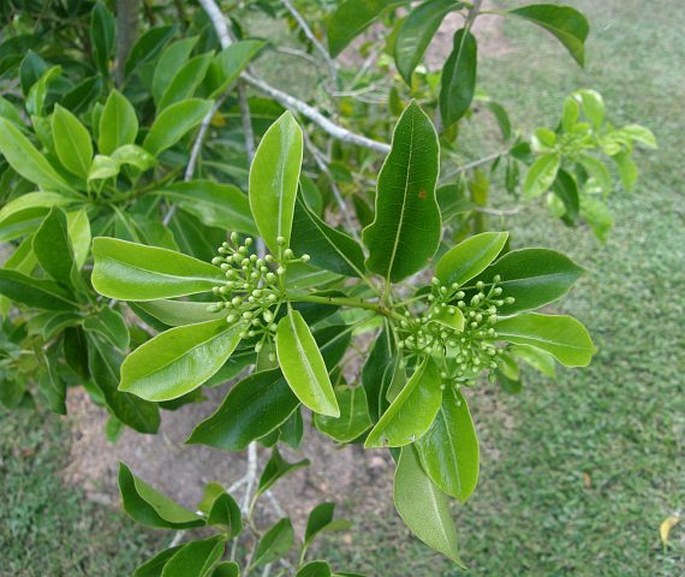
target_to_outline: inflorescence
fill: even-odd
[[[276,316],[285,299],[285,287],[284,278],[289,264],[299,262],[307,263],[310,257],[305,254],[296,259],[292,250],[288,248],[278,251],[282,254],[278,259],[270,254],[259,256],[254,251],[254,240],[248,236],[241,244],[239,235],[235,232],[231,234],[229,242],[224,242],[218,249],[219,256],[213,258],[212,263],[223,270],[227,280],[223,284],[213,287],[213,294],[222,299],[210,306],[213,312],[224,310],[228,313],[225,320],[230,324],[243,322],[246,327],[240,338],[249,338],[261,335],[265,337],[276,332]],[[285,239],[278,237],[279,248],[285,244]],[[258,351],[261,347],[261,340],[256,347]]]

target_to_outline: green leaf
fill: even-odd
[[[22,125],[24,121],[17,107],[4,97],[0,96],[0,117],[4,118],[14,124],[18,126]]]
[[[440,409],[442,398],[442,381],[439,370],[435,362],[430,358],[423,361],[368,435],[364,446],[368,448],[375,447],[399,447],[412,443],[423,436],[427,432]]]
[[[130,340],[130,336],[128,328],[123,316],[115,310],[107,307],[97,312],[97,314],[86,318],[83,322],[83,328],[87,331],[97,332],[113,346],[123,352],[127,351]]]
[[[303,404],[316,413],[336,417],[340,416],[340,412],[327,369],[316,342],[301,314],[296,310],[289,308],[287,314],[279,321],[276,336],[276,350],[279,364],[290,387]]]
[[[144,172],[156,165],[156,159],[144,149],[134,144],[127,144],[119,147],[112,153],[111,158],[119,164],[126,164],[134,167],[142,172]]]
[[[215,567],[211,577],[240,577],[240,567],[234,560],[229,562],[223,562],[219,564]]]
[[[57,172],[41,152],[39,152],[14,124],[4,118],[0,118],[0,152],[14,170],[29,181],[44,189],[54,192],[74,193],[67,183]]]
[[[362,369],[362,384],[366,392],[369,414],[373,422],[377,422],[387,406],[386,391],[393,378],[396,366],[396,359],[393,355],[392,339],[390,329],[386,327],[379,335]]]
[[[523,186],[523,194],[524,198],[529,199],[536,198],[547,192],[554,182],[558,171],[560,167],[561,160],[558,153],[548,153],[539,156],[529,168]]]
[[[284,239],[284,247],[289,247],[293,218],[293,214],[303,155],[303,133],[292,114],[287,111],[267,130],[258,147],[250,169],[249,180],[249,204],[257,226],[268,248],[274,255],[278,255],[281,249],[277,241],[280,236]]]
[[[332,572],[330,566],[326,561],[311,561],[300,568],[294,577],[332,577]]]
[[[251,442],[268,434],[286,421],[299,405],[299,401],[292,392],[279,369],[254,373],[237,384],[231,389],[219,408],[208,418],[197,425],[186,442],[190,444],[203,444],[231,451],[244,450]]]
[[[15,270],[0,269],[0,294],[5,296],[14,301],[28,307],[51,311],[72,311],[78,308],[71,293],[52,281],[27,276]]]
[[[38,81],[32,85],[28,93],[25,104],[25,108],[31,117],[42,117],[50,88],[50,86],[60,78],[62,71],[61,66],[54,66],[45,71]]]
[[[597,158],[586,154],[580,154],[578,160],[583,167],[593,179],[595,183],[600,189],[605,198],[613,192],[614,184],[612,176],[605,164]]]
[[[228,494],[223,491],[213,502],[208,514],[207,523],[209,526],[220,525],[226,528],[229,538],[237,537],[242,530],[242,521],[240,508],[233,498]]]
[[[651,149],[657,149],[658,147],[656,138],[651,130],[643,126],[635,124],[630,124],[621,128],[619,132],[624,136],[626,136],[632,140],[638,142]]]
[[[508,239],[508,232],[486,232],[471,237],[463,241],[444,254],[437,263],[435,270],[435,274],[444,286],[455,283],[460,286],[476,276],[488,267],[495,259],[504,247]]]
[[[218,183],[206,180],[194,180],[194,181],[174,183],[158,192],[201,220],[203,224],[229,231],[234,231],[254,235],[258,233],[250,208],[247,196],[235,186]]]
[[[564,222],[572,224],[577,220],[580,206],[577,185],[575,179],[566,171],[560,168],[557,173],[555,180],[552,186],[554,194],[562,201],[565,211],[562,217]]]
[[[622,185],[628,191],[632,191],[637,180],[638,176],[638,169],[635,163],[632,159],[630,153],[625,152],[621,153],[617,153],[611,157],[615,162]]]
[[[508,316],[523,311],[535,309],[552,302],[565,295],[584,271],[566,256],[553,250],[538,248],[529,248],[509,252],[485,270],[478,279],[487,284],[492,283],[494,276],[499,275],[501,279],[497,286],[502,288],[501,298],[512,297],[516,300],[511,304],[506,303],[498,308],[498,315]]]
[[[222,310],[215,312],[211,312],[209,303],[203,302],[180,301],[166,300],[154,300],[156,301],[140,302],[131,305],[135,312],[141,310],[157,319],[167,326],[173,327],[199,323],[207,321],[220,319],[226,317],[226,312]]]
[[[278,480],[296,470],[309,466],[310,462],[307,458],[294,463],[290,463],[284,460],[275,446],[274,446],[271,457],[264,467],[262,474],[260,477],[256,491],[256,495],[260,495],[269,490]]]
[[[93,153],[93,149],[89,132],[71,112],[57,104],[52,117],[52,133],[55,151],[60,162],[70,173],[85,179],[88,175]]]
[[[149,401],[164,401],[177,398],[199,387],[221,368],[240,342],[243,325],[230,325],[223,319],[218,320],[173,328],[158,335],[133,351],[122,364],[119,390],[129,392]]]
[[[340,410],[340,417],[336,418],[315,414],[314,421],[316,428],[321,432],[341,443],[351,442],[371,427],[372,423],[370,418],[366,394],[363,387],[356,387],[352,388],[345,385],[335,387],[334,391]]]
[[[265,42],[256,40],[243,40],[234,43],[221,51],[214,59],[208,73],[211,88],[210,97],[216,98],[225,92],[228,87],[234,82],[250,62],[260,51],[266,44]]]
[[[556,376],[554,356],[538,348],[526,345],[511,345],[507,350],[515,357],[522,360],[536,370],[551,378]]]
[[[434,35],[438,29],[443,19],[449,12],[461,9],[464,4],[451,0],[428,0],[410,12],[406,19],[399,25],[394,45],[394,56],[397,68],[406,83],[411,86],[411,77],[414,70],[421,61]]]
[[[323,531],[333,522],[335,503],[329,502],[317,504],[309,514],[305,531],[304,541],[305,545],[311,543],[315,536]]]
[[[95,384],[101,393],[108,408],[121,422],[142,433],[156,433],[160,423],[159,409],[156,405],[143,400],[133,395],[118,390],[120,368],[123,360],[123,354],[112,347],[98,332],[87,332],[88,370]]]
[[[98,139],[98,151],[103,155],[110,155],[119,147],[134,143],[138,132],[139,125],[134,107],[118,90],[112,90],[109,95],[102,111],[99,122]]]
[[[601,127],[605,116],[605,105],[601,94],[593,90],[586,89],[582,89],[575,92],[575,96],[580,99],[586,117],[592,124],[594,129],[597,130]]]
[[[115,42],[116,26],[114,17],[102,2],[96,2],[91,13],[90,39],[93,50],[95,62],[100,73],[107,76],[109,75],[109,69],[110,59],[114,52]]]
[[[214,567],[224,554],[225,544],[225,538],[221,535],[217,535],[201,541],[193,541],[182,546],[169,560],[165,565],[160,577],[207,577]]]
[[[439,107],[443,125],[446,128],[452,125],[468,111],[474,96],[477,71],[477,45],[475,37],[467,30],[463,28],[455,33],[453,40],[453,48],[444,65],[441,78],[441,86],[439,98]]]
[[[290,245],[297,255],[310,254],[312,265],[346,276],[362,276],[364,268],[364,255],[361,248],[354,239],[347,234],[329,226],[307,207],[302,198],[298,196],[296,200],[293,225]]]
[[[113,158],[108,156],[98,154],[94,157],[87,176],[87,181],[104,180],[116,177],[121,172],[121,166],[119,162]]]
[[[395,474],[393,495],[395,507],[405,523],[417,537],[429,546],[445,555],[461,566],[458,550],[456,529],[450,511],[448,498],[433,484],[422,468],[413,445],[402,449]]]
[[[93,287],[102,295],[120,300],[149,301],[209,291],[226,279],[220,268],[186,255],[162,248],[152,247],[106,237],[99,237],[93,240],[92,250],[95,261],[92,277]]]
[[[165,550],[156,555],[145,563],[137,568],[133,574],[133,577],[161,577],[164,566],[173,555],[180,550],[182,546],[177,546]]]
[[[270,528],[259,542],[256,549],[253,562],[254,568],[266,564],[278,559],[287,553],[294,543],[294,530],[290,521],[288,518],[284,518]]]
[[[142,34],[140,36],[131,49],[125,64],[125,74],[127,78],[138,68],[144,64],[153,61],[160,53],[164,47],[171,39],[177,31],[175,26],[169,25],[151,28]]]
[[[404,2],[396,0],[346,0],[340,3],[330,18],[328,24],[328,40],[329,50],[332,57],[338,56],[351,41],[363,32],[367,28],[387,9]]]
[[[154,156],[158,156],[163,151],[175,144],[192,129],[199,125],[211,110],[213,106],[212,101],[190,98],[173,104],[163,110],[155,119],[143,143],[143,147]]]
[[[76,269],[80,271],[84,265],[90,253],[91,235],[90,223],[86,209],[82,209],[77,211],[67,213],[68,227],[68,232],[71,242],[74,254]]]
[[[67,217],[59,207],[53,207],[34,235],[33,240],[33,250],[41,266],[54,280],[66,286],[76,286],[79,280],[74,260],[74,255],[69,234]]]
[[[417,104],[413,102],[404,111],[395,127],[391,150],[382,167],[378,179],[374,222],[363,231],[363,240],[370,254],[366,262],[368,269],[394,282],[399,281],[424,268],[437,250],[442,232],[439,208],[436,200],[435,189],[439,168],[439,148],[437,135],[429,118]]]
[[[535,4],[509,10],[508,13],[525,19],[544,28],[554,35],[566,48],[579,65],[584,66],[584,44],[589,32],[589,24],[584,15],[572,7],[549,4]]]
[[[526,313],[498,321],[494,327],[499,338],[514,344],[533,346],[551,353],[559,362],[568,367],[585,366],[589,364],[596,349],[586,328],[578,321],[572,317],[564,315],[553,316],[534,313]]]
[[[204,526],[205,520],[189,510],[157,491],[152,487],[134,475],[124,463],[120,461],[118,480],[119,487],[125,512],[138,522],[147,526],[161,528],[183,529]]]
[[[196,90],[203,80],[214,57],[212,51],[195,57],[184,64],[174,76],[164,91],[157,105],[157,112],[159,113],[170,105],[193,96]]]
[[[425,435],[417,441],[416,446],[423,468],[435,485],[443,492],[464,502],[471,495],[477,484],[479,469],[479,452],[478,441],[466,400],[456,388],[449,386],[443,395],[442,405],[431,427]]]
[[[159,110],[159,102],[172,80],[181,68],[186,64],[189,57],[199,38],[198,36],[195,36],[182,39],[167,46],[162,52],[155,66],[150,91]]]
[[[0,209],[0,242],[6,242],[33,232],[40,224],[52,206],[67,206],[74,200],[57,193],[47,192],[32,192],[20,196],[10,201]]]

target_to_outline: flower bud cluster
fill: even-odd
[[[235,232],[231,234],[229,242],[224,242],[218,249],[219,256],[213,258],[212,263],[223,270],[227,279],[224,283],[213,287],[213,294],[220,299],[209,308],[212,312],[227,311],[226,321],[230,324],[241,323],[247,328],[241,333],[241,338],[252,338],[260,335],[264,337],[276,331],[276,314],[285,297],[284,280],[288,265],[295,262],[308,262],[309,258],[306,254],[297,259],[289,248],[283,250],[280,260],[270,254],[260,257],[254,251],[254,243],[252,238],[246,237],[241,245],[239,235]],[[279,245],[284,245],[285,241],[279,236]],[[261,347],[261,342],[255,347],[258,351]]]
[[[399,322],[401,341],[397,344],[411,355],[428,355],[444,359],[443,378],[452,382],[472,379],[482,371],[496,368],[500,349],[496,346],[497,334],[494,326],[497,321],[498,307],[515,302],[513,297],[504,297],[502,288],[497,286],[501,281],[498,274],[488,286],[480,280],[468,294],[455,283],[449,286],[441,284],[438,279],[433,279],[431,293],[426,297],[427,305],[422,314],[413,314],[408,309],[404,313],[405,319]]]

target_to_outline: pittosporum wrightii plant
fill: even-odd
[[[401,115],[394,132],[392,147],[378,175],[374,220],[362,233],[363,247],[349,235],[326,224],[306,204],[299,192],[303,144],[302,132],[291,114],[286,112],[263,136],[250,170],[249,202],[260,239],[232,233],[210,264],[166,249],[105,237],[94,238],[92,286],[105,297],[131,303],[142,319],[170,327],[135,349],[122,363],[120,390],[157,404],[187,396],[223,370],[232,371],[231,358],[237,354],[239,365],[254,364],[258,370],[233,386],[216,412],[197,426],[187,441],[230,450],[242,450],[251,442],[281,434],[305,407],[314,413],[314,426],[340,443],[363,442],[366,449],[390,448],[397,461],[394,492],[396,508],[409,527],[429,545],[457,561],[456,532],[449,513],[447,496],[465,501],[475,488],[478,475],[478,443],[464,393],[487,377],[509,379],[518,358],[546,368],[556,360],[567,366],[587,366],[595,350],[586,329],[573,317],[532,312],[564,295],[582,271],[564,255],[548,249],[523,249],[506,252],[507,232],[488,232],[476,235],[436,256],[443,232],[435,191],[439,165],[439,144],[432,123],[417,104],[411,103]],[[356,336],[372,334],[370,347],[356,358],[346,353]],[[344,364],[353,363],[354,381],[346,382]]]

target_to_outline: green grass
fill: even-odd
[[[88,502],[81,491],[64,486],[59,476],[68,459],[69,437],[64,422],[55,417],[28,411],[17,411],[9,415],[0,413],[0,486],[2,490],[0,501],[0,577],[122,577],[128,574],[160,545],[158,535],[138,527],[118,513]]]

